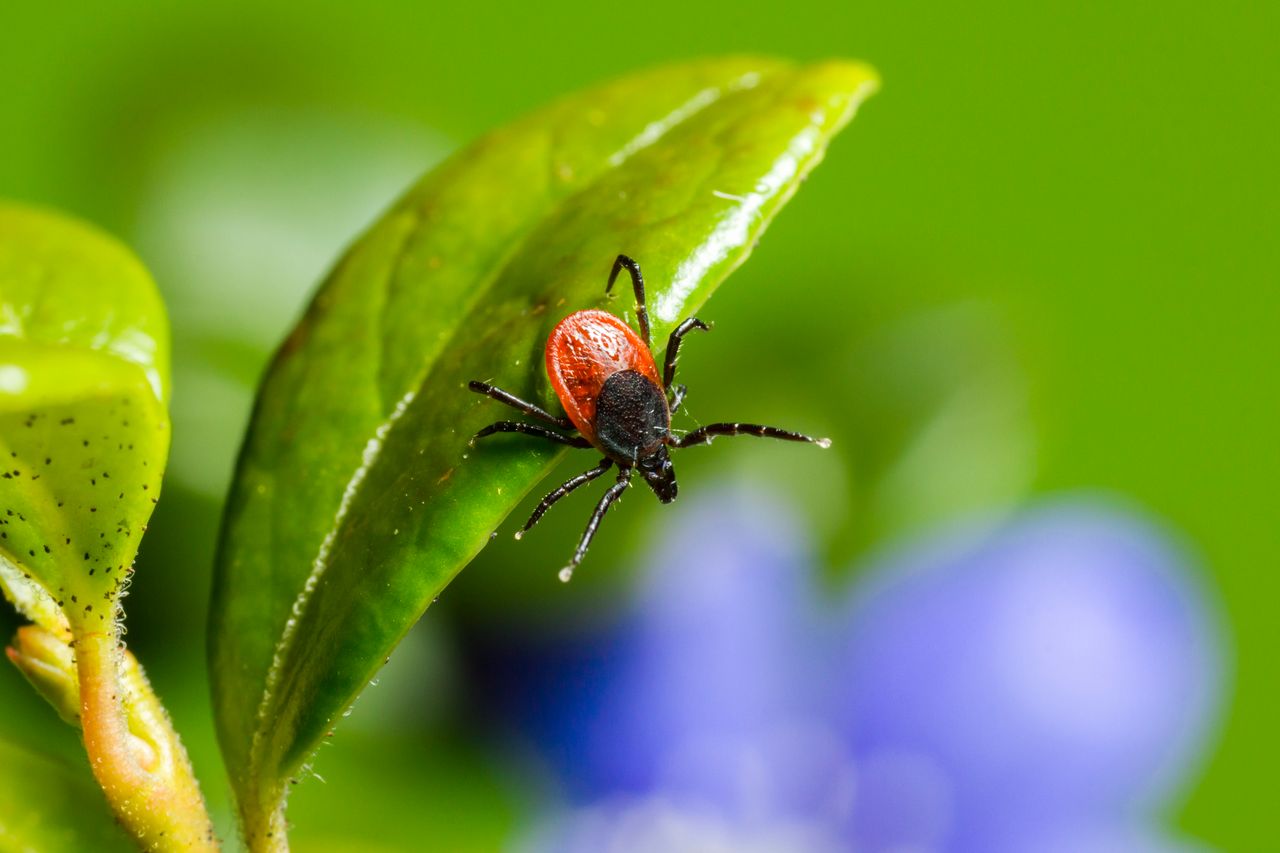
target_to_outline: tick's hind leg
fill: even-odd
[[[489,425],[477,432],[471,439],[472,445],[478,439],[497,433],[518,433],[540,437],[576,448],[587,448],[591,446],[587,440],[580,436],[567,436],[537,425],[510,421],[501,421]]]
[[[670,388],[675,376],[679,350],[683,337],[689,332],[695,329],[709,332],[710,326],[699,319],[691,317],[683,321],[670,335],[664,359],[663,383],[665,387]]]
[[[515,538],[519,539],[536,524],[551,506],[581,486],[594,480],[608,470],[613,464],[611,460],[606,458],[597,466],[570,479],[551,492],[546,495],[534,510],[523,527],[515,533]]]
[[[830,438],[816,438],[806,435],[773,427],[753,424],[737,423],[712,423],[694,430],[675,443],[676,447],[683,448],[705,444],[710,444],[714,437],[721,435],[729,436],[743,434],[799,442],[813,443],[823,448],[830,447]]]
[[[606,288],[606,294],[610,292],[615,281],[621,269],[626,268],[631,276],[633,283],[633,288],[636,301],[637,321],[640,328],[641,336],[647,347],[651,344],[650,327],[647,313],[645,289],[643,278],[639,265],[628,256],[621,254],[615,259]]]
[[[605,494],[598,503],[589,521],[581,539],[569,564],[559,572],[560,581],[568,582],[585,555],[602,519],[608,510],[627,488],[633,469],[629,467],[619,469],[617,481]]]
[[[534,404],[528,402],[506,391],[484,382],[471,381],[468,386],[471,391],[482,394],[514,408],[523,413],[564,429],[573,429],[573,423],[566,417],[557,417]]]

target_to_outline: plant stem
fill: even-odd
[[[181,742],[140,668],[126,657],[116,636],[103,632],[85,632],[76,634],[76,661],[79,678],[81,727],[92,770],[123,826],[134,835],[143,849],[159,851],[214,851],[218,848],[205,805]]]
[[[289,848],[283,796],[275,797],[269,795],[263,799],[269,802],[260,806],[256,814],[244,814],[244,824],[245,842],[251,853],[288,853]]]

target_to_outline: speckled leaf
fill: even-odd
[[[84,224],[46,212],[0,202],[0,469],[0,587],[28,618],[54,632],[103,630],[111,622],[119,589],[127,575],[159,491],[169,440],[167,405],[168,327],[163,305],[147,272],[130,252],[115,241]]]
[[[659,341],[736,267],[876,82],[865,66],[836,62],[798,68],[768,60],[732,59],[699,62],[643,73],[561,101],[478,141],[420,182],[346,254],[280,351],[263,384],[227,510],[217,573],[211,643],[219,732],[251,843],[277,813],[284,788],[399,640],[451,578],[481,549],[503,518],[551,467],[558,454],[536,441],[498,441],[467,452],[473,431],[505,412],[465,389],[469,379],[485,379],[552,405],[540,354],[550,328],[572,310],[606,304],[603,286],[614,256],[623,251],[640,261],[648,280],[655,341]],[[630,313],[625,297],[610,308]]]
[[[0,853],[27,853],[34,850],[43,853],[76,853],[83,851],[136,851],[136,846],[118,825],[87,767],[75,768],[0,740]]]

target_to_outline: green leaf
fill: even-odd
[[[799,68],[770,60],[728,59],[697,62],[639,74],[560,101],[475,143],[419,183],[346,253],[280,351],[263,383],[228,505],[218,562],[211,634],[211,664],[220,737],[251,844],[278,811],[286,784],[441,589],[481,549],[508,512],[547,473],[559,454],[534,441],[501,440],[468,450],[474,430],[510,413],[465,389],[468,379],[487,379],[552,406],[541,353],[551,327],[572,310],[602,305],[630,314],[630,290],[612,304],[604,295],[605,277],[620,251],[638,259],[647,277],[655,343],[698,307],[740,262],[877,81],[861,64],[833,62]]]
[[[152,280],[137,259],[120,244],[89,226],[51,213],[0,202],[0,470],[0,587],[26,616],[52,632],[109,630],[117,601],[158,494],[169,442],[167,409],[168,331],[164,308]]]
[[[0,740],[0,853],[26,853],[31,850],[46,853],[93,851],[133,851],[137,848],[127,835],[121,830],[87,769],[77,769]]]

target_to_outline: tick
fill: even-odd
[[[661,376],[650,348],[650,331],[643,278],[639,265],[626,255],[618,255],[604,289],[609,294],[621,270],[627,269],[633,283],[639,336],[618,317],[601,310],[579,310],[560,321],[550,335],[544,353],[549,380],[567,415],[561,418],[487,382],[471,381],[468,388],[512,407],[543,424],[501,420],[480,430],[471,441],[497,433],[522,433],[577,448],[594,448],[604,456],[598,465],[570,479],[545,496],[515,536],[519,540],[559,500],[617,466],[617,479],[597,504],[570,562],[558,573],[561,581],[568,581],[586,553],[603,517],[639,473],[662,503],[671,503],[677,497],[677,482],[669,451],[708,444],[717,436],[742,434],[829,446],[831,441],[769,426],[729,422],[711,423],[678,437],[671,430],[671,413],[680,409],[688,389],[674,382],[681,341],[691,330],[709,331],[709,325],[694,317],[683,320],[669,336]]]

